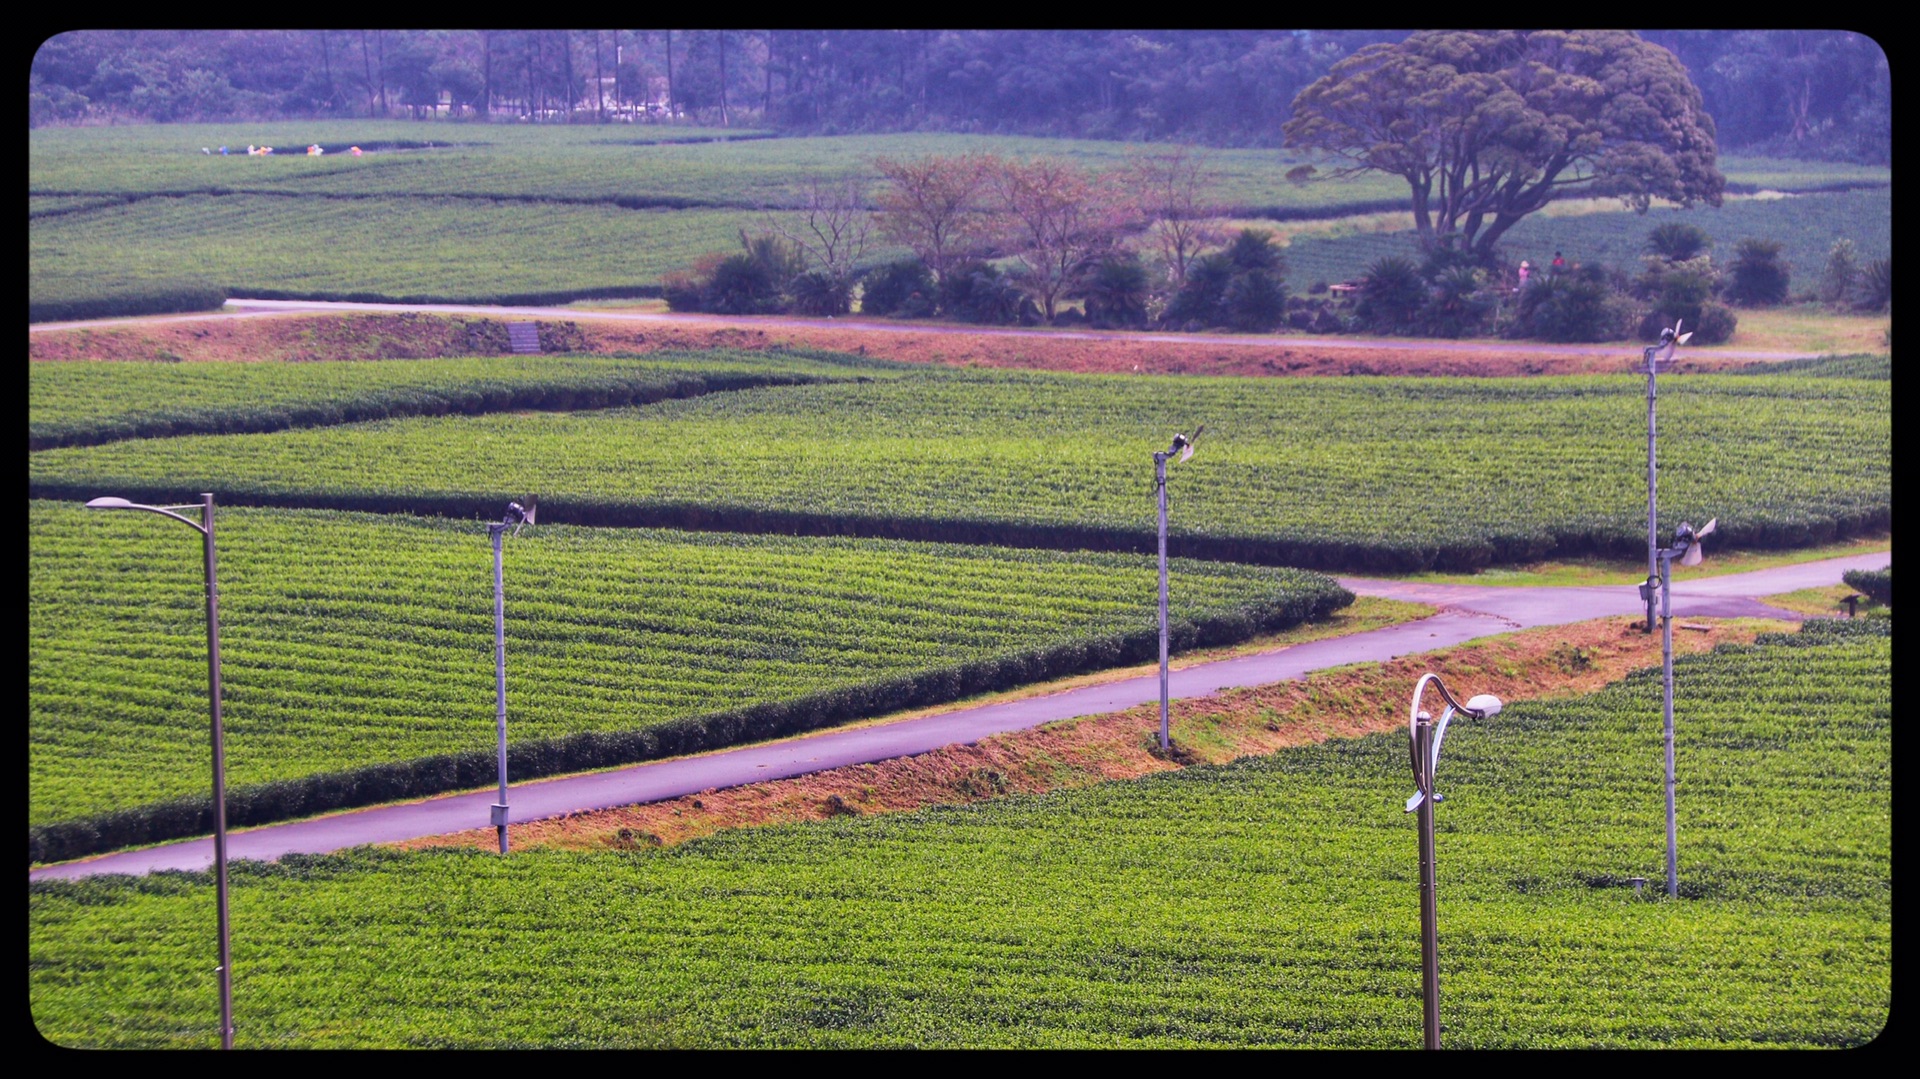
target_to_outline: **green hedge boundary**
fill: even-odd
[[[1024,548],[1149,553],[1157,551],[1157,534],[1147,530],[1037,522],[944,518],[891,518],[679,502],[603,503],[542,493],[543,518],[570,525],[871,538]],[[1172,534],[1168,540],[1170,556],[1335,572],[1464,572],[1555,557],[1644,558],[1644,532],[1636,536],[1629,527],[1621,530],[1571,529],[1464,539],[1443,545],[1369,543],[1253,536]],[[370,494],[334,495],[230,487],[217,493],[224,505],[333,510],[476,519],[496,515],[498,505],[479,496]],[[1803,516],[1755,517],[1719,526],[1715,549],[1791,549],[1828,543],[1891,528],[1891,506],[1885,505],[1818,519]],[[116,495],[155,504],[193,500],[205,488],[121,487]],[[98,496],[98,487],[59,483],[29,483],[28,498],[82,501]]]
[[[644,729],[585,733],[508,745],[509,770],[518,781],[708,751],[805,732],[850,721],[1158,658],[1158,631],[1150,629],[1071,642],[778,701],[693,716]],[[491,748],[236,788],[228,791],[227,816],[230,827],[251,826],[336,810],[487,786],[497,778],[497,758]],[[29,827],[29,864],[56,862],[122,848],[209,834],[213,827],[212,797],[208,795],[170,800],[95,816]],[[1354,602],[1353,593],[1329,580],[1323,588],[1268,607],[1228,611],[1170,626],[1170,647],[1177,651],[1235,643],[1256,635],[1319,619]]]
[[[641,371],[626,377],[610,376],[595,381],[470,385],[454,388],[403,388],[345,400],[316,402],[252,410],[185,410],[69,427],[30,435],[30,451],[101,444],[134,439],[194,435],[254,433],[336,425],[392,418],[458,414],[475,415],[517,410],[579,411],[649,404],[660,401],[754,388],[840,381],[837,377],[796,372],[722,372],[687,374]]]
[[[340,292],[327,290],[287,290],[235,287],[228,291],[232,299],[303,300],[336,302],[414,304],[445,304],[483,306],[552,306],[587,300],[608,299],[658,298],[664,293],[660,285],[617,285],[515,293],[461,295],[457,294],[421,293],[392,294],[363,291]]]
[[[209,285],[192,284],[156,287],[138,292],[64,300],[29,301],[29,323],[78,320],[217,310],[229,299],[227,289]]]

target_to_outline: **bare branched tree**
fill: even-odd
[[[801,206],[795,211],[764,213],[764,227],[800,250],[812,267],[839,281],[849,281],[868,248],[875,221],[866,204],[865,183],[856,179],[815,179],[805,185]]]
[[[1128,163],[1129,184],[1143,217],[1148,221],[1148,231],[1168,269],[1171,287],[1177,289],[1185,284],[1189,266],[1205,249],[1222,245],[1226,238],[1224,231],[1210,221],[1221,213],[1212,194],[1216,175],[1201,150],[1190,146],[1176,146],[1163,151],[1139,154]]]

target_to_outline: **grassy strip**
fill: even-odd
[[[600,409],[760,386],[797,384],[855,376],[852,367],[879,370],[881,364],[823,354],[716,353],[659,354],[646,357],[522,356],[353,363],[148,364],[70,362],[32,365],[29,370],[29,437],[31,450],[190,434],[265,432],[406,416],[473,415],[504,411]],[[483,320],[465,328],[472,343],[506,348],[504,323]]]
[[[1020,793],[1034,794],[1275,752],[1306,744],[1404,729],[1407,689],[1426,671],[1438,671],[1512,703],[1585,695],[1661,659],[1661,641],[1629,621],[1616,618],[1502,634],[1432,652],[1314,672],[1302,678],[1173,701],[1170,710],[1171,755],[1157,749],[1157,702],[1110,714],[1075,718],[912,756],[630,806],[521,823],[514,828],[513,847],[588,850],[674,844],[728,829],[804,821],[839,815],[899,812]],[[1297,641],[1334,637],[1425,617],[1434,609],[1363,596],[1331,619],[1217,653],[1278,649]],[[1676,655],[1684,656],[1725,644],[1744,644],[1792,625],[1772,620],[1713,620],[1675,638]],[[458,846],[498,848],[492,828],[394,843],[402,849]],[[1148,674],[1157,667],[1147,666],[1030,688],[1024,696],[1109,678]],[[1208,653],[1195,653],[1186,662],[1203,662]]]
[[[513,773],[522,777],[605,766],[780,735],[1083,671],[1140,662],[1156,653],[1154,564],[1146,558],[712,534],[628,533],[543,525],[510,541],[505,561]],[[494,684],[491,564],[484,528],[476,523],[234,509],[220,514],[223,653],[229,769],[236,825],[471,786],[492,768]],[[30,860],[47,860],[204,830],[205,659],[198,550],[168,543],[145,517],[39,502],[30,507]],[[1224,643],[1323,616],[1353,597],[1329,579],[1305,572],[1190,563],[1177,567],[1173,641],[1181,649]]]
[[[238,1043],[258,1047],[1203,1047],[1394,1048],[1420,1044],[1418,890],[1403,729],[1127,782],[901,814],[863,815],[727,833],[666,849],[596,852],[359,852],[236,867],[233,905]],[[1491,723],[1455,723],[1447,737],[1437,866],[1445,1044],[1451,1048],[1824,1048],[1866,1045],[1890,1022],[1890,640],[1823,630],[1681,660],[1681,902],[1635,894],[1627,877],[1659,879],[1662,847],[1657,674],[1636,676],[1586,698],[1515,704]],[[215,1040],[216,996],[206,961],[213,889],[206,873],[30,884],[30,1008],[41,1035],[70,1047],[206,1046]],[[505,983],[516,989],[475,1008],[473,987]]]
[[[1188,379],[923,369],[891,380],[757,390],[605,413],[395,421],[331,429],[47,451],[30,458],[30,489],[36,497],[80,498],[107,489],[142,498],[214,490],[237,502],[468,514],[488,501],[503,469],[573,523],[869,535],[962,542],[1147,551],[1154,546],[1150,453],[1199,420],[1209,426],[1203,453],[1171,474],[1173,551],[1195,557],[1373,572],[1454,571],[1590,554],[1630,557],[1644,547],[1644,381],[1629,375],[1523,379]],[[1661,424],[1713,452],[1668,454],[1661,476],[1663,513],[1720,520],[1719,544],[1732,548],[1797,547],[1890,526],[1891,383],[1856,379],[1685,376],[1662,386]],[[1473,507],[1470,516],[1396,512],[1410,506]],[[659,467],[661,446],[673,446],[672,468]]]

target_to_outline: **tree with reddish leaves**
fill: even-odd
[[[1019,261],[1013,276],[1036,302],[1048,323],[1055,321],[1058,303],[1104,256],[1113,251],[1121,235],[1137,224],[1139,212],[1119,175],[1094,173],[1059,158],[1042,157],[1029,160],[993,159],[986,171],[986,182],[1001,223],[1004,248]]]
[[[885,180],[877,196],[879,230],[886,240],[909,247],[941,282],[956,264],[978,257],[986,244],[991,226],[985,204],[987,193],[987,171],[993,160],[985,155],[966,154],[912,158],[879,158],[873,164]]]

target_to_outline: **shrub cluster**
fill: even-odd
[[[1201,257],[1188,267],[1186,281],[1170,300],[1161,321],[1163,327],[1190,330],[1222,328],[1243,332],[1266,332],[1278,327],[1286,316],[1285,259],[1269,233],[1248,229],[1241,231],[1223,251]]]
[[[1864,594],[1874,603],[1886,606],[1891,605],[1891,565],[1876,571],[1854,570],[1846,572],[1841,580],[1848,586]]]
[[[700,262],[692,273],[669,274],[661,291],[671,310],[734,314],[768,314],[787,313],[824,317],[846,314],[851,308],[854,281],[844,276],[807,268],[805,257],[793,243],[773,235],[750,236],[743,230],[739,235],[742,251],[733,254],[710,256]]]

